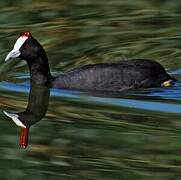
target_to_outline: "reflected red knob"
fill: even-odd
[[[20,133],[19,140],[19,144],[21,148],[26,148],[28,145],[28,140],[29,132],[29,128],[21,128]]]

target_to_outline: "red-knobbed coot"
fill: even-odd
[[[121,91],[127,89],[145,88],[156,87],[163,85],[167,85],[176,80],[168,74],[165,70],[162,65],[157,62],[151,60],[139,59],[128,60],[122,61],[118,63],[110,63],[96,64],[86,65],[82,67],[73,70],[57,77],[53,77],[50,72],[47,55],[41,44],[34,38],[32,36],[30,32],[23,32],[16,42],[12,51],[6,57],[5,61],[18,57],[22,59],[26,60],[30,71],[31,82],[36,84],[43,85],[47,85],[54,88],[76,89],[81,90],[88,90],[95,91],[93,90],[110,91]]]

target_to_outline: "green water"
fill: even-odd
[[[181,81],[177,82],[173,87],[134,91],[123,94],[101,94],[51,89],[47,112],[43,119],[31,127],[28,148],[24,150],[19,148],[18,141],[19,128],[3,114],[3,110],[10,112],[22,112],[26,110],[30,90],[28,69],[24,61],[18,60],[4,64],[4,59],[18,37],[20,32],[28,30],[32,32],[33,36],[41,42],[47,52],[52,72],[56,74],[91,63],[114,62],[131,58],[143,58],[154,59],[161,63],[174,77],[181,78],[181,2],[164,0],[112,0],[108,1],[102,0],[63,0],[59,1],[37,0],[0,0],[0,7],[0,97],[0,180],[35,179],[41,180],[48,179],[54,180],[65,179],[103,179],[108,180],[119,179],[127,180],[136,179],[145,180],[152,179],[157,180],[180,179],[181,171]]]

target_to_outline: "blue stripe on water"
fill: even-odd
[[[65,90],[59,89],[51,89],[51,96],[69,98],[75,100],[77,100],[77,98],[80,102],[93,103],[104,105],[111,105],[124,107],[140,109],[148,110],[153,111],[158,111],[174,113],[181,113],[181,105],[178,104],[157,102],[145,100],[139,100],[119,98],[101,97],[90,96],[85,94],[78,91]],[[27,83],[17,84],[6,82],[1,82],[0,85],[0,89],[5,89],[9,91],[18,92],[29,93],[30,85]],[[147,94],[144,94],[144,96],[147,96]]]

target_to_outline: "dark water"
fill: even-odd
[[[47,52],[51,68],[55,74],[69,70],[86,64],[102,62],[114,62],[131,58],[142,58],[155,59],[166,67],[169,72],[179,79],[181,75],[181,1],[153,0],[112,0],[108,1],[100,0],[39,1],[31,0],[18,1],[2,0],[0,4],[0,55],[0,110],[0,179],[39,179],[106,179],[110,180],[115,179],[156,179],[180,179],[181,173],[181,84],[180,80],[172,87],[132,91],[125,94],[106,94],[84,93],[83,92],[51,89],[47,112],[44,118],[31,127],[29,141],[29,147],[25,150],[19,148],[18,141],[19,128],[4,115],[3,110],[11,112],[22,112],[26,110],[30,88],[28,71],[25,62],[18,60],[5,64],[4,59],[9,50],[13,47],[15,41],[21,31],[29,30],[43,45]],[[41,113],[41,108],[36,110]]]

